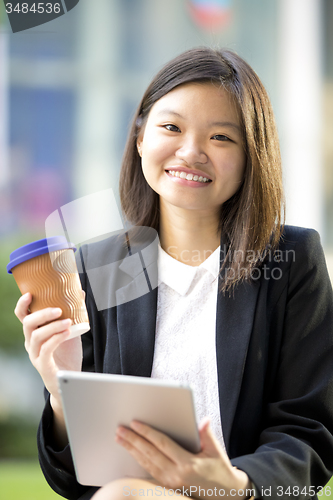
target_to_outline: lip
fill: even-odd
[[[211,181],[212,181],[211,177],[206,173],[200,170],[194,170],[183,167],[177,166],[174,167],[170,167],[165,169],[166,172],[171,171],[175,171],[184,172],[187,174],[191,174],[200,176],[205,177]],[[188,181],[186,182],[190,182],[192,181]]]

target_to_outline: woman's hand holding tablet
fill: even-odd
[[[230,496],[230,490],[241,490],[245,492],[251,488],[251,484],[246,473],[232,466],[226,453],[211,431],[209,419],[204,419],[199,427],[201,450],[198,454],[190,453],[166,435],[141,422],[133,421],[129,428],[121,426],[117,429],[116,441],[123,446],[152,477],[162,484],[171,489],[186,488],[190,496],[195,496],[195,488],[206,490],[217,488],[217,490],[224,489],[227,495]]]

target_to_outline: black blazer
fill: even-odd
[[[237,286],[232,296],[218,293],[216,325],[216,344],[219,392],[222,428],[227,451],[233,465],[245,471],[253,482],[261,496],[279,499],[301,498],[311,498],[329,479],[333,473],[333,302],[332,290],[318,233],[313,230],[286,226],[277,252],[269,254],[251,281]],[[154,269],[154,251],[147,257],[140,249],[140,245],[128,248],[121,239],[113,238],[81,247],[78,263],[92,330],[82,337],[84,352],[83,370],[150,377],[153,361],[156,317],[157,285]],[[41,467],[49,483],[59,494],[71,499],[90,498],[95,489],[90,490],[76,482],[69,447],[59,452],[52,449],[50,430],[52,414],[48,398],[38,432],[38,444]],[[94,281],[103,281],[100,296],[108,297],[108,307],[99,311],[94,298]],[[124,267],[122,259],[131,255],[140,258],[141,266]],[[131,292],[136,299],[126,302],[124,298]],[[221,247],[221,260],[225,257],[223,241]],[[97,276],[92,272],[104,266]]]

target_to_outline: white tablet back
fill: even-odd
[[[127,426],[135,419],[144,422],[165,433],[188,450],[195,453],[201,449],[194,408],[192,390],[176,382],[168,382],[149,378],[81,372],[62,371],[57,374],[63,403],[66,423],[77,479],[82,485],[101,486],[112,480],[122,477],[134,477],[149,478],[149,474],[140,466],[123,447],[115,442],[116,429],[120,424]]]

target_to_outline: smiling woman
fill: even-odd
[[[144,125],[141,129],[137,142],[139,154],[142,158],[142,169],[146,182],[159,197],[160,218],[159,219],[162,247],[169,246],[169,241],[162,235],[171,234],[170,221],[187,219],[187,224],[194,223],[201,231],[199,237],[200,241],[192,241],[196,248],[200,248],[215,223],[215,241],[211,242],[213,250],[220,244],[219,223],[221,206],[238,191],[243,181],[246,161],[246,155],[236,106],[226,90],[211,83],[189,83],[178,86],[160,99],[154,104]]]
[[[278,137],[269,98],[257,75],[245,61],[232,52],[202,48],[189,50],[168,63],[153,79],[136,111],[125,149],[120,178],[120,192],[123,212],[133,227],[124,234],[82,247],[77,256],[91,330],[79,338],[69,340],[68,323],[61,322],[59,308],[29,312],[30,293],[19,299],[15,313],[22,322],[28,354],[46,384],[46,403],[38,433],[39,458],[44,474],[55,491],[69,499],[119,500],[126,496],[190,496],[203,499],[231,496],[237,499],[272,497],[290,500],[290,496],[307,499],[319,494],[333,472],[333,295],[319,236],[314,230],[284,226],[282,178]],[[80,370],[82,357],[82,370],[176,380],[193,386],[201,447],[199,454],[190,453],[166,435],[142,422],[133,421],[128,428],[120,425],[114,438],[147,472],[147,479],[121,478],[97,488],[80,485],[76,479],[56,377],[58,369]],[[103,298],[103,311],[98,308],[94,281],[100,281]],[[151,240],[161,243],[152,251]],[[141,262],[140,270],[130,264]]]
[[[225,270],[221,289],[228,290],[250,275],[257,263],[246,261],[245,256],[250,249],[263,257],[269,247],[276,247],[282,232],[284,198],[283,194],[281,162],[278,136],[272,109],[266,90],[252,68],[242,59],[230,51],[214,51],[203,47],[183,53],[168,64],[157,74],[146,91],[135,115],[126,145],[120,179],[120,191],[122,206],[127,218],[136,225],[155,227],[161,237],[160,225],[170,218],[162,215],[164,208],[172,211],[172,220],[182,218],[179,205],[184,201],[184,209],[196,211],[195,224],[201,231],[215,226],[217,216],[217,238],[210,244],[215,248],[222,232],[228,244],[228,261],[232,263]],[[201,248],[206,237],[202,232],[193,244],[191,250]],[[173,202],[165,207],[166,197],[160,195],[159,188],[168,191],[168,199],[173,196]],[[184,174],[198,175],[197,182],[184,179]],[[199,192],[183,188],[197,187],[204,188]],[[176,172],[171,180],[168,170]],[[213,182],[203,183],[204,178]],[[214,215],[210,209],[214,206]]]

